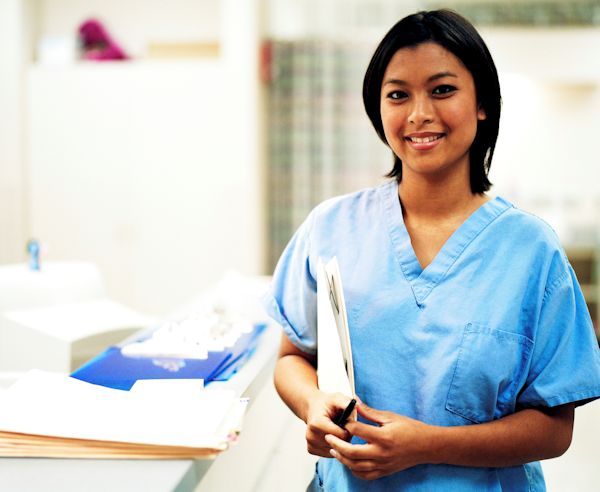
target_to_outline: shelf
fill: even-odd
[[[78,28],[85,20],[96,19],[104,26],[107,32],[129,56],[135,59],[145,57],[149,52],[151,46],[177,45],[182,46],[213,44],[222,38],[222,0],[173,0],[167,3],[160,0],[128,0],[124,2],[117,0],[87,0],[83,2],[74,2],[70,0],[28,0],[33,4],[31,21],[35,28],[35,39],[33,45],[37,52],[41,41],[49,41],[51,46],[73,51]]]

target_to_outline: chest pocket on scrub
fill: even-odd
[[[525,336],[469,323],[465,328],[446,402],[446,409],[464,418],[476,423],[488,422],[514,412],[518,393],[525,381],[530,358],[533,347],[533,341]]]

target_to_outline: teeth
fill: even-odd
[[[439,135],[437,136],[431,136],[422,138],[416,137],[409,137],[410,140],[415,143],[426,143],[434,141],[442,137]]]

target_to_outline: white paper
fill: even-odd
[[[318,326],[317,335],[318,341],[317,364],[318,384],[320,389],[325,392],[339,392],[351,397],[355,394],[354,383],[354,376],[351,347],[348,329],[346,311],[342,285],[336,258],[334,257],[326,266],[319,260],[317,271],[317,282]],[[335,295],[335,306],[331,299],[332,291]]]
[[[129,391],[137,396],[145,396],[149,398],[184,398],[188,395],[204,389],[204,379],[139,379],[134,384]]]
[[[156,395],[150,398],[147,391],[122,391],[91,384],[60,374],[37,371],[30,372],[11,386],[1,396],[0,431],[96,440],[165,445],[225,449],[231,433],[222,425],[225,419],[240,401],[231,390],[200,390],[198,385],[196,391],[171,391],[168,397],[161,398]]]

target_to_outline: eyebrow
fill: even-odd
[[[433,75],[428,78],[427,81],[428,82],[434,81],[446,77],[452,77],[459,78],[454,72],[444,71],[446,72],[440,72]],[[389,79],[384,82],[384,86],[389,84],[400,85],[409,85],[406,81],[399,79]]]

